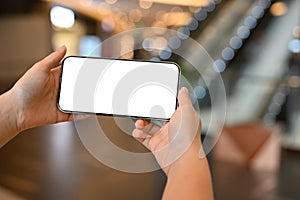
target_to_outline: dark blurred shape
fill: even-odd
[[[15,14],[25,13],[29,12],[34,8],[35,4],[39,3],[41,1],[39,0],[3,0],[1,1],[0,12],[0,16],[4,15]]]
[[[0,34],[0,41],[1,45],[0,50],[0,94],[8,90],[25,72],[34,63],[46,55],[52,50],[51,39],[51,26],[47,6],[38,0],[2,0],[0,8],[0,25],[1,29]]]

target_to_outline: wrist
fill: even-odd
[[[169,170],[167,174],[167,181],[165,189],[163,196],[163,199],[174,199],[174,195],[176,192],[176,199],[202,199],[213,200],[213,192],[211,179],[209,166],[206,158],[199,155],[202,147],[201,143],[200,138],[195,140],[193,143],[182,156],[171,165]]]
[[[19,115],[17,102],[13,99],[15,98],[10,89],[9,91],[5,93],[0,96],[0,106],[1,104],[0,110],[1,116],[0,114],[1,119],[2,123],[1,121],[2,126],[1,127],[1,131],[2,133],[6,133],[11,135],[15,135],[21,131],[19,120]]]
[[[183,170],[188,173],[193,173],[192,171],[188,170],[189,167],[193,168],[193,164],[196,163],[206,163],[207,161],[206,157],[200,158],[200,152],[202,148],[202,145],[200,139],[200,134],[199,136],[198,133],[193,142],[183,154],[173,163],[169,166],[169,169],[167,174],[168,178],[174,174],[178,174],[175,172],[178,170]]]

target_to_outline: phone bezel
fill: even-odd
[[[157,118],[153,117],[137,116],[123,115],[119,114],[103,113],[86,112],[80,111],[75,111],[65,110],[60,106],[59,101],[60,103],[61,86],[63,75],[64,64],[65,60],[66,60],[73,57],[75,58],[94,59],[102,59],[111,60],[130,61],[144,62],[151,63],[165,63],[172,64],[176,66],[178,70],[177,83],[176,99],[175,108],[175,112],[178,106],[178,100],[177,96],[178,96],[180,82],[181,70],[180,66],[177,63],[168,61],[150,61],[131,59],[112,58],[106,57],[100,57],[80,56],[75,56],[71,55],[73,56],[68,56],[64,58],[61,64],[61,72],[59,82],[58,94],[57,99],[57,106],[60,111],[65,113],[69,113],[88,114],[106,116],[124,117],[128,117],[137,119],[154,120],[159,120],[168,121],[171,119],[169,118]]]

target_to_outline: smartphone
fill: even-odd
[[[103,115],[130,116],[130,117],[152,119],[169,120],[171,116],[175,111],[177,107],[177,97],[181,70],[177,64],[172,62],[159,62],[117,59],[89,57],[69,56],[64,59],[62,63],[62,70],[60,80],[60,85],[58,97],[58,107],[62,112],[71,113],[75,112],[82,113],[91,113]]]

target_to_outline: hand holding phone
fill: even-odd
[[[177,64],[169,62],[156,62],[129,60],[71,56],[64,59],[62,65],[62,72],[60,82],[60,89],[59,93],[58,106],[61,111],[66,112],[95,113],[95,114],[125,116],[140,118],[147,118],[168,120],[175,111],[177,106],[177,97],[180,73],[180,69]]]

